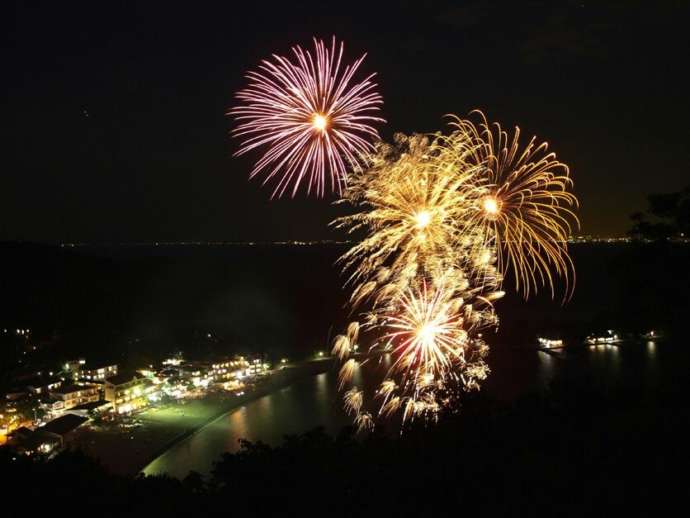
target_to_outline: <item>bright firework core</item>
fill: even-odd
[[[438,330],[437,326],[430,323],[427,323],[419,328],[416,334],[420,341],[425,345],[431,344],[435,341]]]
[[[484,198],[482,205],[484,210],[486,214],[490,216],[494,216],[498,213],[500,209],[498,200],[493,196],[488,196]]]
[[[315,130],[323,132],[325,130],[328,124],[328,118],[325,116],[318,113],[314,113],[312,120],[312,124]]]
[[[429,225],[431,218],[431,213],[426,210],[422,210],[415,215],[416,226],[418,229],[422,229]]]

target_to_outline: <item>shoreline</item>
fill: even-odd
[[[259,388],[236,398],[230,406],[224,407],[216,414],[210,417],[206,421],[174,438],[154,453],[136,473],[143,474],[145,469],[174,446],[198,433],[207,426],[238,409],[243,405],[265,396],[276,390],[283,388],[297,381],[302,377],[309,375],[316,375],[326,371],[333,363],[331,358],[323,360],[314,360],[281,370],[276,374],[271,375],[270,379]],[[278,380],[273,378],[281,374],[288,379]],[[298,369],[302,372],[294,372]]]
[[[172,447],[194,435],[211,423],[238,409],[244,405],[291,384],[306,376],[319,374],[333,368],[334,360],[330,358],[302,362],[278,371],[241,396],[220,396],[213,394],[194,400],[185,401],[164,407],[155,407],[135,416],[145,423],[141,430],[131,431],[77,430],[74,437],[69,441],[69,447],[80,449],[90,456],[94,457],[108,470],[118,475],[133,476],[142,474],[144,470]],[[185,419],[189,422],[180,426]]]

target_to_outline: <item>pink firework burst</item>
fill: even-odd
[[[234,116],[239,125],[233,130],[233,136],[243,138],[241,146],[234,156],[241,155],[257,148],[266,149],[252,170],[249,178],[265,173],[264,184],[275,178],[277,184],[272,195],[281,197],[291,185],[291,196],[295,195],[300,185],[307,184],[307,194],[313,191],[319,196],[323,196],[328,181],[332,190],[340,193],[344,187],[348,167],[358,167],[367,153],[373,149],[372,141],[378,139],[378,132],[371,124],[385,121],[375,115],[382,103],[371,74],[360,82],[353,81],[353,77],[365,58],[366,53],[351,65],[342,66],[344,47],[342,42],[337,46],[335,36],[329,49],[321,40],[314,39],[315,51],[314,55],[298,46],[292,48],[295,61],[273,54],[273,60],[263,60],[258,71],[248,72],[249,85],[235,96],[244,103],[232,109],[228,114]]]

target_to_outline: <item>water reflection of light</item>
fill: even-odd
[[[263,397],[258,400],[257,405],[262,413],[267,416],[272,416],[274,408],[274,398],[272,394]]]
[[[327,400],[329,396],[328,377],[326,372],[316,375],[316,395],[318,400],[321,401]]]
[[[357,363],[357,367],[356,365],[352,378],[352,381],[353,385],[357,386],[361,386],[363,382],[362,372],[363,370]]]
[[[548,385],[554,377],[555,373],[555,360],[550,354],[543,351],[538,351],[538,357],[539,361],[538,374],[540,380],[543,385]]]
[[[656,353],[656,343],[653,341],[648,341],[646,345],[647,352],[649,357],[655,357]]]
[[[608,349],[610,353],[607,357],[609,360],[611,367],[611,371],[613,375],[618,376],[621,366],[621,359],[620,348],[617,346],[610,346]]]
[[[228,441],[225,448],[226,451],[234,451],[237,446],[237,440],[240,438],[244,438],[248,437],[247,411],[245,405],[238,410],[230,414],[229,418],[230,424],[227,429],[228,435]]]

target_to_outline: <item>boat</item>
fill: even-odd
[[[555,349],[564,347],[564,343],[562,339],[549,339],[541,337],[538,337],[538,342],[541,348],[548,349]]]
[[[590,345],[609,345],[616,344],[622,342],[622,340],[619,335],[612,330],[607,330],[607,333],[604,335],[589,335],[586,339],[586,343]]]
[[[648,341],[653,341],[658,340],[663,338],[663,333],[653,330],[651,330],[641,336]]]

